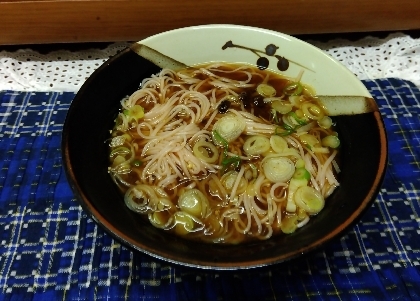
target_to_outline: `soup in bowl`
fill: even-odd
[[[373,99],[362,83],[344,67],[313,46],[287,35],[261,29],[229,25],[211,25],[180,29],[160,34],[141,41],[112,58],[92,74],[78,93],[68,113],[63,134],[63,154],[68,178],[84,209],[103,227],[118,240],[135,249],[168,261],[195,267],[223,269],[249,268],[283,262],[315,249],[345,232],[373,202],[381,184],[386,162],[386,137],[382,120]]]

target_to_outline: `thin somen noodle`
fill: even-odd
[[[140,89],[121,101],[121,108],[111,134],[110,145],[110,175],[123,192],[126,206],[147,218],[153,226],[190,239],[221,243],[236,243],[256,239],[267,239],[278,233],[291,233],[308,224],[311,218],[323,209],[326,199],[339,184],[336,175],[340,171],[337,163],[339,143],[331,118],[324,113],[312,89],[301,82],[302,73],[295,79],[286,78],[278,74],[262,71],[252,66],[216,63],[194,68],[188,68],[177,72],[167,69],[142,81]]]

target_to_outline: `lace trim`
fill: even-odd
[[[11,52],[5,51],[0,51],[0,90],[35,91],[64,91],[77,92],[90,74],[110,57],[116,54],[131,44],[131,42],[119,42],[108,45],[105,49],[92,49],[80,51],[73,51],[63,50],[42,54],[31,49],[23,49]],[[360,79],[371,79],[393,77],[408,80],[420,87],[420,74],[418,70],[420,62],[420,39],[414,39],[402,33],[394,33],[383,39],[369,36],[357,41],[352,41],[341,39],[337,39],[326,42],[322,42],[310,40],[308,42],[318,47],[346,66]]]

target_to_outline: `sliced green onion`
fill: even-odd
[[[123,113],[128,116],[136,120],[138,120],[144,117],[144,109],[142,106],[138,105],[134,105],[133,107],[129,108],[129,110],[124,110]]]
[[[281,227],[280,227],[283,233],[288,234],[290,234],[296,231],[297,227],[298,216],[295,214],[286,214],[283,218],[281,222]]]
[[[306,186],[302,186],[304,187],[299,187],[296,191],[294,195],[294,199],[297,205],[304,210],[309,214],[316,214],[320,212],[324,207],[325,201],[321,193],[312,187]]]
[[[317,121],[318,125],[323,128],[325,129],[329,129],[332,125],[332,120],[329,116],[325,116],[323,117]]]
[[[243,118],[236,115],[230,114],[223,117],[216,122],[213,127],[213,132],[217,132],[219,136],[220,136],[229,143],[235,140],[241,135],[245,128],[246,124]],[[215,144],[217,144],[220,139],[216,139]]]
[[[194,219],[188,214],[182,211],[179,211],[174,214],[175,224],[175,232],[179,235],[186,235],[189,233],[194,232]]]
[[[125,135],[126,136],[130,137],[129,135],[125,134],[124,135],[118,136],[112,138],[110,144],[108,145],[112,148],[114,148],[123,145],[126,139]]]
[[[247,180],[256,179],[258,175],[258,170],[254,163],[247,163],[245,167],[245,171],[244,175]]]
[[[208,142],[203,139],[201,139],[194,144],[193,151],[194,155],[198,158],[208,163],[214,163],[218,160],[219,156],[219,152],[214,144]]]
[[[139,184],[128,189],[124,197],[125,205],[130,209],[138,213],[145,213],[151,209],[156,207],[153,206],[158,203],[159,198],[156,194],[155,190],[151,186],[143,184]]]
[[[285,123],[284,125],[283,123],[283,126],[285,130],[286,131],[282,133],[279,135],[284,136],[290,135],[294,133],[295,133],[298,128],[302,126],[298,125],[294,127],[291,126]]]
[[[275,135],[283,136],[287,136],[290,135],[296,131],[291,127],[289,126],[285,127],[287,126],[285,125],[283,130],[281,127],[276,127],[275,130]]]
[[[239,164],[241,160],[238,156],[234,156],[232,157],[228,157],[223,159],[222,162],[223,165],[228,165],[233,164],[237,167],[238,163]]]
[[[279,119],[277,113],[278,112],[274,109],[271,109],[270,112],[272,116],[271,121],[275,121],[273,122],[277,124],[279,123]]]
[[[206,217],[209,210],[209,202],[205,196],[200,190],[196,189],[190,189],[183,192],[180,196],[178,200],[178,205],[181,210],[192,215],[197,217],[202,218]]]
[[[222,161],[222,173],[223,173],[231,166],[233,166],[235,169],[239,167],[241,163],[241,161],[240,157],[236,156],[231,156],[233,157],[225,157]]]
[[[124,157],[120,155],[118,155],[114,158],[113,162],[113,166],[117,166],[127,161],[128,160]]]
[[[279,182],[285,182],[289,181],[292,177],[295,171],[295,167],[293,162],[287,157],[279,156],[270,156],[272,157],[267,157],[262,161],[261,165],[265,175],[267,179],[274,183]]]
[[[303,159],[298,159],[295,164],[295,166],[297,169],[302,168],[306,167],[305,166],[305,163]]]
[[[143,162],[137,159],[136,159],[132,161],[131,164],[136,167],[140,167],[143,163]]]
[[[285,130],[293,132],[295,131],[295,127],[293,127],[287,124],[284,124],[283,126]]]
[[[301,103],[301,97],[298,95],[292,95],[290,96],[289,96],[288,100],[289,100],[292,106],[299,107]]]
[[[286,140],[282,137],[278,135],[272,135],[270,138],[270,145],[273,150],[277,153],[281,153],[286,150],[288,149],[288,144]]]
[[[288,192],[286,207],[286,211],[292,213],[296,212],[297,207],[294,200],[294,195],[298,188],[303,186],[307,186],[308,182],[309,181],[303,178],[292,178],[289,183],[288,190],[287,194]]]
[[[258,85],[256,90],[258,93],[259,94],[265,98],[270,97],[272,97],[276,95],[276,91],[275,88],[267,84],[263,84],[263,83]]]
[[[215,130],[212,131],[213,140],[215,144],[220,145],[224,148],[224,157],[221,162],[222,166],[222,171],[221,169],[222,175],[231,165],[232,167],[233,164],[234,168],[238,168],[241,163],[241,161],[240,157],[236,156],[231,156],[231,157],[227,155],[228,149],[228,142]]]
[[[303,134],[299,136],[300,141],[304,144],[311,148],[318,144],[319,143],[318,139],[314,136],[310,134]]]
[[[340,141],[338,137],[334,135],[331,135],[324,137],[321,141],[322,146],[333,148],[338,148],[340,144]]]
[[[301,179],[310,180],[311,176],[309,172],[303,167],[301,168],[297,168],[294,174],[293,173],[293,178],[296,179]]]
[[[247,138],[244,143],[243,148],[244,152],[248,155],[253,156],[257,156],[262,154],[266,152],[270,149],[270,141],[267,137],[263,136],[255,135]]]
[[[289,95],[296,96],[301,94],[303,90],[303,87],[301,83],[299,82],[291,82],[285,86],[284,90],[283,90],[286,95]]]
[[[237,180],[238,175],[239,173],[235,171],[230,171],[222,176],[220,180],[221,183],[228,193],[231,193],[234,186]],[[243,177],[239,178],[239,183],[237,187],[236,192],[238,194],[243,193],[246,189],[248,185],[248,181]]]
[[[307,121],[301,118],[299,118],[295,112],[289,112],[288,115],[292,117],[299,125],[306,125],[307,123]]]
[[[286,114],[292,111],[293,105],[291,104],[286,104],[279,100],[274,100],[271,104],[271,106],[273,109],[281,114]]]
[[[115,155],[119,155],[123,156],[131,153],[131,151],[126,147],[119,147],[114,149],[113,149],[110,154],[110,157],[114,157]]]
[[[215,144],[221,146],[227,150],[228,146],[228,142],[219,134],[217,130],[213,130],[212,133],[213,140]]]
[[[312,103],[307,102],[302,105],[301,108],[305,116],[309,119],[314,120],[318,120],[322,119],[325,115],[322,109],[318,106]]]
[[[148,217],[151,224],[157,228],[164,229],[169,220],[169,216],[168,212],[164,211],[156,211],[148,214]]]

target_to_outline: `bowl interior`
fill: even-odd
[[[108,162],[108,147],[106,143],[122,98],[134,92],[142,80],[161,69],[128,48],[108,61],[94,72],[77,94],[70,108],[63,131],[63,154],[64,164],[70,184],[84,209],[91,214],[92,218],[116,238],[127,245],[158,258],[185,265],[206,268],[227,269],[257,267],[285,261],[315,249],[340,234],[355,222],[362,212],[370,206],[379,190],[385,168],[387,151],[384,127],[381,117],[377,112],[352,116],[341,116],[335,118],[341,140],[341,171],[339,178],[341,185],[327,200],[327,204],[323,211],[309,222],[309,224],[290,235],[279,235],[268,240],[233,246],[192,242],[169,234],[152,226],[126,207],[121,194],[107,172]],[[343,71],[358,95],[368,94],[364,86],[345,69],[335,62],[339,72]],[[151,45],[162,43],[159,35],[144,42]],[[267,36],[276,42],[283,41],[284,36],[279,37],[268,31]],[[249,35],[258,39],[254,29],[240,28],[235,27],[237,31],[249,30]],[[201,62],[208,61],[209,54],[206,58],[200,57]],[[322,57],[317,49],[308,48]],[[164,33],[166,40],[170,38],[170,33]],[[255,55],[248,59],[255,61]],[[293,39],[292,43],[302,43]],[[176,36],[185,36],[177,32]],[[196,34],[201,29],[195,28]]]

